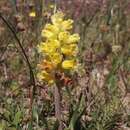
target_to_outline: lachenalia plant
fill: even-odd
[[[67,73],[71,73],[77,70],[78,66],[78,60],[77,56],[78,52],[78,43],[80,39],[79,35],[75,33],[73,34],[72,35],[73,21],[72,19],[65,19],[65,17],[63,13],[62,12],[58,12],[51,16],[51,23],[47,23],[43,29],[41,33],[41,34],[43,38],[42,42],[38,45],[38,52],[39,52],[41,56],[40,63],[38,64],[38,68],[39,72],[38,72],[37,76],[40,82],[45,82],[50,86],[55,86],[55,91],[54,95],[55,99],[55,113],[56,117],[59,122],[59,130],[63,130],[62,122],[61,105],[61,96],[60,92],[62,87],[66,84],[62,82],[66,80],[62,79],[67,76],[66,75]],[[61,74],[65,75],[64,76],[60,76],[60,79],[59,76]]]

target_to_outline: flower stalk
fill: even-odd
[[[62,117],[61,104],[61,90],[59,85],[57,85],[59,84],[55,85],[54,92],[54,98],[55,112],[55,116],[59,123],[59,127],[58,130],[63,130]]]

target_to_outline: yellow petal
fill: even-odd
[[[65,69],[74,69],[76,65],[76,64],[75,60],[64,60],[62,63],[62,68]]]
[[[51,33],[56,33],[56,35],[59,31],[59,28],[57,26],[50,24],[46,24],[44,30],[47,30],[53,32]]]
[[[55,69],[55,67],[52,63],[52,62],[45,60],[43,60],[39,65],[38,63],[38,67],[42,70],[51,71]]]
[[[64,30],[68,30],[72,29],[73,20],[69,19],[64,21],[61,23],[61,29]]]
[[[69,44],[71,45],[66,45],[61,47],[61,52],[66,55],[70,56],[74,55],[72,56],[76,56],[76,55],[78,52],[78,46],[75,44]]]
[[[55,64],[53,65],[56,65],[62,62],[62,55],[59,53],[55,53],[51,55],[50,56],[51,61]]]
[[[60,32],[58,37],[60,41],[66,42],[68,39],[70,34],[68,33],[70,32],[63,31],[65,32]]]
[[[70,35],[68,39],[67,43],[75,43],[79,41],[80,39],[79,35],[77,34],[72,34],[74,35]]]
[[[57,12],[56,14],[52,15],[51,20],[54,25],[58,25],[63,21],[64,15],[62,12]]]
[[[38,77],[39,81],[45,81],[50,83],[51,81],[51,84],[54,80],[53,76],[45,71],[41,71],[43,72],[39,72],[37,75],[37,79]]]
[[[37,44],[37,49],[39,53],[42,53],[45,49],[46,42],[45,44],[45,42],[41,42],[38,46]]]
[[[57,49],[58,48],[60,47],[60,42],[57,40],[54,39],[50,40],[50,46],[52,46],[52,47]]]
[[[42,42],[37,46],[39,47],[37,47],[39,52],[45,54],[49,55],[55,53],[56,50],[58,50],[56,49],[60,47],[60,45],[59,41],[55,40],[54,41]]]
[[[46,29],[42,30],[42,34],[41,32],[42,37],[49,38],[47,39],[51,38],[55,36],[55,34],[49,30],[44,30]]]
[[[48,51],[49,50],[50,50],[47,44],[48,43],[42,42],[36,47],[38,48],[38,52],[41,53],[47,53]]]

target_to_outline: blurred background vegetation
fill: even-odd
[[[72,18],[74,21],[74,27],[73,31],[79,33],[81,38],[79,45],[80,51],[78,56],[82,65],[79,72],[76,73],[73,78],[74,84],[62,88],[62,110],[64,130],[130,130],[130,51],[130,0],[51,0],[0,0],[0,130],[58,130],[58,123],[55,117],[54,106],[53,87],[48,87],[46,84],[42,84],[37,81],[36,74],[36,67],[39,61],[39,55],[36,48],[41,39],[40,33],[45,24],[50,21],[50,17],[53,13],[56,5],[57,9],[64,12],[68,18]],[[30,16],[32,12],[36,13],[36,16]],[[32,92],[32,86],[36,88]]]

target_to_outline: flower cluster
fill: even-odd
[[[43,40],[38,46],[38,50],[41,54],[43,58],[41,59],[43,59],[39,65],[38,63],[38,66],[40,70],[38,74],[38,79],[46,81],[49,83],[54,83],[56,80],[55,76],[56,72],[63,72],[66,70],[74,70],[78,64],[77,61],[78,46],[77,44],[80,38],[78,34],[71,34],[73,20],[70,19],[66,20],[64,18],[64,14],[61,12],[57,12],[57,13],[51,16],[51,24],[46,24],[44,28],[41,33]]]

